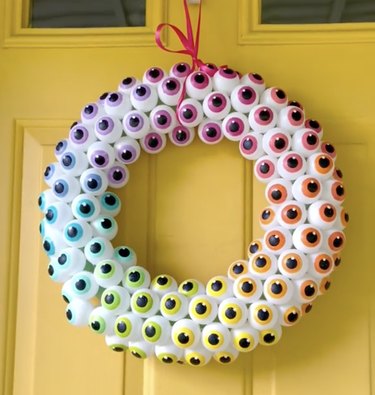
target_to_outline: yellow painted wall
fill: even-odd
[[[66,324],[58,286],[50,281],[46,273],[47,261],[41,250],[37,231],[40,215],[36,207],[36,197],[42,188],[41,174],[45,165],[52,160],[53,146],[58,139],[66,137],[69,124],[78,117],[81,108],[107,90],[114,89],[122,78],[129,75],[141,76],[146,68],[155,65],[168,69],[175,62],[188,59],[162,52],[153,43],[153,31],[159,22],[166,21],[184,26],[180,1],[154,0],[148,4],[148,27],[140,29],[97,29],[65,31],[35,31],[21,27],[26,1],[0,0],[0,135],[2,140],[0,218],[0,387],[3,395],[88,394],[229,394],[374,394],[374,337],[375,297],[373,283],[375,272],[372,254],[372,235],[375,151],[374,146],[375,24],[263,28],[257,24],[257,1],[204,0],[200,55],[203,60],[228,65],[243,72],[256,71],[264,77],[268,85],[283,88],[290,97],[303,103],[308,116],[318,119],[324,127],[325,138],[333,142],[339,153],[338,166],[343,170],[348,194],[346,205],[351,217],[342,267],[335,273],[332,289],[314,305],[313,310],[298,326],[285,330],[279,345],[269,348],[259,347],[249,355],[242,355],[235,364],[225,367],[214,364],[198,369],[182,366],[165,366],[153,361],[144,362],[110,352],[101,339],[86,329],[78,330]],[[131,182],[122,193],[125,209],[119,232],[136,250],[140,261],[154,273],[168,272],[180,280],[193,276],[205,281],[214,274],[224,273],[230,262],[245,255],[246,243],[261,234],[257,217],[263,205],[263,186],[252,180],[250,165],[239,156],[236,145],[227,142],[215,147],[208,147],[195,141],[191,147],[181,150],[170,145],[157,157],[145,156],[131,168]],[[170,36],[169,45],[179,45]]]

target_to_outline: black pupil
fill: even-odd
[[[158,78],[160,74],[160,71],[157,69],[153,69],[155,68],[151,69],[149,72],[149,75],[153,78]]]
[[[315,135],[311,134],[310,133],[307,137],[307,139],[306,139],[308,144],[311,145],[315,145],[317,141],[317,137]]]
[[[277,295],[281,293],[283,290],[283,288],[281,284],[279,283],[273,283],[271,286],[271,290],[273,294]]]
[[[87,182],[87,186],[91,189],[96,189],[98,186],[98,181],[94,179],[90,178]]]
[[[130,254],[130,252],[128,248],[120,248],[118,252],[121,257],[125,258],[129,256]]]
[[[132,83],[132,81],[133,81],[131,77],[129,77],[125,78],[122,82],[124,85],[128,85]]]
[[[258,257],[255,262],[256,266],[259,268],[264,268],[262,267],[266,266],[267,262],[266,258],[262,257]]]
[[[290,269],[295,269],[298,265],[298,263],[296,259],[294,258],[288,258],[286,262],[286,266]]]
[[[145,332],[148,338],[149,336],[150,338],[154,337],[156,333],[156,329],[152,326],[148,326],[145,328]]]
[[[237,133],[240,128],[239,124],[237,123],[239,122],[234,121],[230,123],[229,127],[230,131],[234,133],[235,133],[236,131]]]
[[[151,137],[148,142],[149,147],[154,148],[156,148],[158,145],[158,139],[155,137]]]
[[[259,320],[264,321],[268,320],[268,319],[270,315],[268,311],[264,309],[262,309],[258,311],[257,315],[259,319]]]
[[[106,304],[111,305],[113,303],[115,299],[113,294],[108,294],[105,296],[105,300]]]
[[[139,125],[140,121],[141,120],[137,117],[136,116],[132,116],[131,118],[130,116],[129,123],[131,127],[137,127]]]
[[[207,310],[207,306],[202,303],[198,303],[195,308],[196,313],[200,315],[205,314]]]
[[[157,118],[157,122],[159,125],[163,125],[167,124],[168,120],[167,116],[163,115],[158,115]]]
[[[111,272],[112,270],[112,265],[108,264],[105,264],[101,266],[100,269],[103,274],[107,274]]]
[[[277,189],[278,190],[273,190],[271,194],[272,198],[275,200],[280,200],[282,197],[282,193],[281,191]]]
[[[86,203],[82,203],[79,207],[79,211],[84,214],[89,214],[91,211],[91,207],[90,205]]]
[[[253,287],[254,288],[252,283],[248,281],[247,281],[242,284],[241,288],[244,293],[250,293],[253,291]]]
[[[187,108],[183,110],[183,117],[188,120],[192,118],[193,117],[193,113],[192,110],[191,110]]]
[[[227,308],[225,312],[225,316],[229,319],[234,319],[237,315],[237,314],[234,308],[232,307],[228,307],[230,308]]]
[[[114,180],[118,181],[122,180],[123,176],[122,172],[119,170],[115,170],[113,174],[113,176]]]
[[[332,207],[327,207],[324,209],[324,213],[326,217],[330,218],[334,215],[334,211]]]
[[[106,120],[101,120],[98,125],[100,130],[104,130],[103,131],[107,129],[109,126],[109,122]]]
[[[106,162],[106,160],[104,156],[100,155],[96,155],[95,158],[95,163],[98,165],[104,165]]]
[[[210,127],[206,129],[206,133],[208,137],[212,138],[216,137],[217,133],[216,129],[212,127]]]
[[[119,95],[115,93],[114,93],[110,95],[108,99],[110,100],[108,101],[115,102],[119,99]]]
[[[321,259],[319,262],[319,267],[323,270],[328,270],[330,266],[330,264],[328,260],[326,259]]]
[[[106,195],[104,199],[105,203],[109,206],[111,206],[115,205],[116,201],[116,198],[112,195]]]
[[[181,142],[185,141],[187,138],[187,133],[185,131],[179,130],[176,134],[176,139]]]
[[[139,86],[136,90],[136,94],[141,97],[143,97],[146,93],[146,88],[142,86],[140,88]]]
[[[167,80],[166,86],[167,90],[171,90],[171,91],[176,89],[177,87],[177,85],[175,81],[171,80],[169,80],[168,82]]]
[[[251,139],[245,139],[243,143],[243,148],[247,150],[250,150],[252,148],[253,144],[253,143]]]
[[[83,138],[84,134],[84,132],[80,129],[76,129],[74,132],[74,138],[77,140],[81,140]]]
[[[316,233],[314,232],[309,232],[306,237],[307,241],[310,243],[315,243],[317,241],[318,237]]]
[[[73,160],[71,156],[72,155],[64,155],[63,159],[62,160],[63,165],[67,167],[68,167],[72,164]]]
[[[166,300],[165,305],[165,306],[167,310],[171,310],[175,308],[176,306],[176,301],[174,299],[170,299],[170,298]]]
[[[233,268],[233,272],[236,274],[241,274],[244,270],[244,266],[241,264],[236,264]]]
[[[253,95],[251,90],[249,89],[243,89],[241,93],[242,97],[246,100],[250,100],[251,99]]]
[[[128,277],[129,281],[135,283],[139,281],[140,277],[140,273],[136,271],[137,272],[133,272],[129,273]]]
[[[309,191],[313,193],[317,191],[318,189],[318,184],[316,182],[312,181],[308,183],[307,188]]]
[[[58,259],[58,263],[61,265],[63,265],[67,262],[67,258],[66,254],[61,254]]]
[[[90,251],[94,254],[96,254],[100,252],[101,251],[101,247],[100,243],[96,242],[94,243],[90,246]]]
[[[292,208],[287,211],[287,217],[290,219],[296,219],[298,217],[298,213],[296,209]]]
[[[180,333],[178,336],[178,341],[182,344],[187,344],[189,341],[189,336],[184,333]]]
[[[67,231],[68,236],[72,238],[76,237],[78,233],[78,232],[77,228],[73,227],[69,227]]]
[[[323,157],[319,159],[319,164],[322,168],[326,168],[329,167],[330,163],[330,161],[327,157]]]
[[[214,96],[212,100],[212,103],[214,107],[219,107],[221,106],[223,102],[221,97],[215,96]]]
[[[296,121],[300,121],[302,117],[302,115],[300,111],[296,110],[295,110],[293,111],[292,112],[292,118]]]
[[[259,166],[261,167],[259,168],[261,173],[263,174],[267,174],[270,170],[270,168],[269,164],[265,163],[263,163]]]
[[[167,284],[168,282],[168,278],[164,276],[160,276],[162,277],[158,277],[157,282],[159,285],[163,286]]]
[[[137,299],[136,303],[138,307],[142,307],[141,308],[146,306],[148,302],[148,298],[147,297],[143,295],[144,296],[139,296]]]
[[[112,223],[111,220],[110,220],[107,218],[103,219],[101,222],[101,226],[105,229],[109,229],[112,227]]]
[[[211,289],[216,292],[221,290],[223,286],[222,282],[220,281],[214,281],[211,285]]]
[[[205,78],[203,74],[199,73],[197,74],[196,74],[194,78],[195,82],[199,83],[197,84],[202,84],[205,80]]]
[[[208,339],[209,344],[214,345],[215,345],[219,344],[220,340],[219,336],[216,334],[211,334],[209,335],[207,341]]]
[[[184,283],[182,287],[185,292],[188,292],[192,290],[193,288],[193,283],[191,282],[187,282],[185,283]]]
[[[268,110],[264,109],[262,110],[261,110],[259,114],[259,118],[263,121],[268,121],[270,118],[270,112]]]
[[[274,143],[276,148],[278,149],[282,149],[286,146],[286,142],[285,140],[281,138],[277,138]]]
[[[269,242],[272,246],[276,247],[275,246],[279,245],[280,241],[280,238],[276,235],[271,235],[269,238]]]
[[[276,91],[276,96],[280,99],[284,99],[286,96],[285,92],[283,90],[279,89],[277,90]]]
[[[185,72],[186,70],[186,65],[184,64],[179,64],[177,67],[177,71],[181,73]]]
[[[297,167],[299,162],[297,158],[295,157],[291,157],[287,159],[287,161],[288,167],[292,168],[296,168]]]
[[[127,150],[124,150],[121,155],[122,159],[126,160],[130,160],[131,159],[133,155],[131,151]]]

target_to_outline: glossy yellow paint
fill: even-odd
[[[304,105],[308,115],[323,123],[326,138],[334,143],[339,153],[338,166],[343,170],[348,194],[346,206],[351,215],[347,247],[343,255],[343,266],[333,276],[333,287],[298,326],[285,330],[280,343],[272,348],[259,347],[249,355],[242,355],[234,365],[223,367],[213,363],[200,369],[183,366],[165,366],[153,361],[144,362],[110,352],[101,337],[66,325],[58,286],[50,281],[46,273],[47,260],[41,252],[37,230],[40,216],[35,207],[36,197],[42,188],[41,174],[44,166],[52,159],[53,143],[67,135],[69,124],[78,117],[81,107],[109,89],[114,89],[125,75],[141,76],[146,67],[157,65],[167,69],[182,58],[162,52],[151,43],[152,32],[160,18],[184,27],[180,1],[149,1],[148,26],[137,30],[115,29],[63,30],[56,32],[29,29],[23,24],[27,1],[0,0],[0,39],[0,125],[2,144],[1,164],[0,313],[0,382],[3,395],[88,394],[237,394],[374,394],[374,338],[375,296],[372,282],[375,274],[371,250],[374,213],[373,201],[375,180],[372,170],[375,164],[373,95],[375,88],[374,24],[359,25],[286,27],[264,27],[257,25],[257,1],[204,0],[200,55],[203,60],[228,65],[243,72],[254,71],[262,74],[268,84],[280,87]],[[121,194],[125,208],[120,221],[120,238],[136,249],[140,260],[153,274],[168,272],[180,280],[193,276],[205,281],[214,274],[223,273],[233,260],[244,256],[247,243],[261,234],[257,217],[263,205],[263,186],[252,180],[251,165],[240,158],[235,144],[224,143],[216,147],[204,146],[197,141],[183,150],[170,146],[157,157],[144,156],[131,169],[131,182]],[[168,37],[170,45],[179,45],[173,37]]]

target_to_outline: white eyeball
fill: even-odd
[[[130,341],[138,341],[142,339],[141,329],[142,329],[143,322],[142,318],[130,312],[128,313],[122,314],[116,318],[114,325],[114,331],[117,336],[125,340]]]
[[[132,109],[132,105],[128,95],[120,92],[111,92],[106,96],[104,103],[104,107],[105,111],[108,115],[122,119],[126,113]]]
[[[335,254],[337,254],[341,252],[344,247],[346,240],[345,235],[341,230],[337,229],[331,229],[325,231],[325,237],[324,244],[326,249],[327,247],[329,252],[330,251]]]
[[[274,275],[267,278],[264,283],[264,295],[268,302],[278,305],[286,304],[290,302],[294,294],[294,286],[291,280],[285,276],[281,275]]]
[[[224,92],[214,91],[205,96],[203,102],[203,110],[205,114],[209,119],[216,120],[220,120],[226,117],[230,113],[231,103],[229,98]]]
[[[135,78],[136,77],[125,77],[120,83],[118,87],[118,90],[123,93],[127,95],[130,95],[132,89],[135,85],[140,84],[140,81]]]
[[[285,132],[278,128],[274,128],[269,130],[264,134],[263,139],[263,148],[266,153],[271,156],[278,157],[290,149],[291,143],[290,133]]]
[[[229,345],[229,346],[224,349],[226,350],[219,351],[215,353],[213,357],[215,361],[222,365],[227,365],[233,362],[238,358],[239,352],[238,350],[231,345]]]
[[[40,194],[38,198],[38,206],[42,213],[45,213],[47,207],[51,204],[57,201],[57,200],[53,193],[51,189],[46,189],[48,190],[45,190],[41,193]]]
[[[334,162],[335,161],[337,157],[337,154],[334,146],[328,142],[324,141],[321,144],[321,151],[325,154],[331,156]]]
[[[168,344],[170,345],[162,345],[164,346],[156,345],[155,348],[155,354],[159,361],[163,363],[168,365],[180,362],[182,360],[184,353],[184,351],[173,344]]]
[[[292,247],[292,235],[289,230],[282,227],[275,227],[266,231],[264,237],[265,247],[270,251],[275,254],[279,254],[283,251]]]
[[[117,336],[112,334],[113,335],[105,335],[105,343],[112,351],[117,352],[125,352],[128,348],[128,346],[129,342]]]
[[[332,227],[336,220],[337,216],[337,210],[335,206],[329,202],[324,200],[320,200],[311,204],[308,209],[308,222],[317,227],[321,229],[328,229]]]
[[[248,134],[249,128],[247,117],[243,114],[239,112],[232,112],[223,119],[222,126],[222,130],[224,135],[228,140],[235,141],[240,141],[244,135]]]
[[[150,317],[154,315],[158,312],[160,304],[160,300],[158,295],[154,291],[144,288],[138,290],[134,292],[131,298],[131,308],[133,313],[141,317],[146,318]]]
[[[69,292],[73,298],[77,298],[85,300],[88,300],[94,297],[97,293],[99,289],[99,286],[95,280],[93,273],[86,271],[82,271],[75,274],[69,282],[70,286]]]
[[[188,301],[187,297],[182,294],[178,292],[170,292],[163,295],[160,302],[160,311],[162,315],[166,318],[171,321],[177,321],[181,319],[186,317],[188,313]]]
[[[233,289],[234,296],[240,300],[244,301],[246,303],[252,303],[258,300],[261,296],[263,291],[263,287],[260,279],[255,277],[248,274],[244,274],[236,279],[234,282]]]
[[[148,84],[139,84],[134,86],[132,90],[130,95],[130,99],[131,103],[135,109],[140,111],[147,112],[151,111],[157,104],[158,101],[158,97],[156,89]]]
[[[175,78],[180,79],[178,80],[183,80],[190,74],[191,68],[189,64],[184,62],[180,62],[180,63],[175,64],[171,67],[170,71],[170,75]]]
[[[278,160],[277,165],[277,169],[280,176],[286,179],[290,180],[294,180],[301,176],[305,174],[307,165],[305,160],[299,153],[292,151],[283,153]]]
[[[278,323],[279,317],[278,310],[274,304],[263,300],[261,300],[251,304],[249,310],[249,322],[252,327],[257,330],[264,330],[269,329],[273,327]]]
[[[165,77],[159,85],[157,89],[160,100],[165,104],[169,106],[176,106],[180,98],[182,91],[182,84],[179,79],[172,77]]]
[[[149,132],[150,128],[150,122],[148,117],[143,111],[139,110],[135,110],[133,111],[129,111],[124,117],[123,122],[122,120],[124,130],[126,135],[134,139],[139,139],[145,136]]]
[[[206,287],[206,292],[208,296],[211,296],[216,299],[221,301],[233,295],[233,281],[228,278],[225,276],[215,276],[208,281]]]
[[[69,142],[73,148],[77,150],[86,151],[87,149],[96,139],[93,127],[86,124],[76,122],[72,126],[69,132]]]
[[[154,346],[150,343],[147,342],[143,340],[139,341],[135,341],[137,342],[129,341],[129,351],[131,355],[139,359],[143,359],[150,358],[154,353]]]
[[[113,164],[115,159],[115,155],[113,147],[110,144],[99,141],[92,144],[88,149],[87,154],[88,160],[91,166],[98,169],[103,170],[110,168]]]
[[[317,200],[321,197],[322,193],[322,185],[320,181],[316,178],[309,175],[304,175],[297,178],[294,182],[292,186],[292,192],[294,199],[306,204],[310,204]]]
[[[107,335],[114,335],[114,328],[113,330],[115,319],[115,315],[111,312],[100,306],[93,309],[90,315],[89,320],[89,326],[92,331],[98,334]]]
[[[227,275],[230,279],[234,281],[237,278],[248,272],[248,264],[247,260],[246,260],[239,259],[230,264],[227,271]]]
[[[209,296],[205,295],[197,295],[192,298],[189,304],[189,315],[192,320],[197,322],[202,325],[208,324],[212,322],[216,319],[217,315],[218,308],[217,301],[213,298]]]
[[[110,241],[103,237],[94,237],[84,246],[84,254],[88,262],[95,265],[104,260],[109,259],[113,256],[113,247]]]
[[[76,219],[68,222],[64,227],[63,234],[64,242],[70,246],[80,248],[85,246],[92,237],[92,229],[90,225],[85,221]]]
[[[222,91],[230,95],[234,88],[240,83],[240,79],[238,73],[231,69],[226,67],[220,67],[216,73],[214,75],[213,80],[214,88],[217,90]]]
[[[167,140],[165,135],[154,132],[150,132],[144,137],[140,140],[140,142],[142,149],[146,152],[150,154],[157,154],[159,153],[165,148]]]
[[[194,279],[189,279],[184,281],[180,284],[177,291],[188,298],[191,298],[197,295],[204,293],[205,289],[204,285],[200,282]]]
[[[320,144],[320,140],[319,136],[316,132],[311,129],[304,128],[298,130],[293,134],[292,143],[292,150],[298,152],[302,155],[306,157],[316,152],[319,148]]]
[[[118,227],[117,223],[113,217],[109,216],[103,216],[101,215],[91,222],[91,225],[93,230],[93,234],[94,236],[103,237],[109,240],[111,240],[116,236],[118,231]]]
[[[249,270],[250,276],[259,279],[264,280],[269,276],[275,274],[277,270],[277,260],[276,256],[272,253],[267,251],[262,251],[257,253],[256,253],[250,257],[249,262]]]
[[[54,162],[47,165],[43,174],[45,183],[49,186],[52,187],[54,183],[59,177],[64,176],[64,173],[61,168],[60,164],[58,162]]]
[[[105,112],[103,106],[99,104],[95,103],[89,103],[82,109],[81,114],[81,119],[84,124],[90,125],[94,125],[99,118],[104,115],[105,115]]]
[[[85,256],[81,250],[77,248],[67,248],[62,250],[54,259],[56,264],[55,268],[61,273],[70,277],[74,275],[74,274],[83,270],[86,264]]]
[[[198,131],[198,135],[201,140],[202,141],[206,144],[210,144],[210,145],[219,143],[224,137],[221,127],[221,122],[215,121],[208,119],[205,120],[199,124]]]
[[[345,229],[348,224],[349,220],[349,215],[345,209],[342,207],[341,206],[337,207],[337,209],[338,212],[336,222],[334,226],[336,229],[341,230]]]
[[[133,293],[138,290],[149,287],[151,280],[149,272],[144,268],[140,266],[132,266],[127,269],[124,274],[122,282],[125,288],[131,293]]]
[[[175,126],[171,132],[169,132],[168,136],[171,142],[175,145],[179,147],[183,147],[187,146],[191,144],[195,137],[195,130],[192,128],[188,128],[184,126],[178,125],[180,126]]]
[[[309,262],[308,275],[313,277],[319,279],[325,278],[331,274],[335,267],[333,257],[330,253],[324,251],[320,251],[319,253],[309,255]]]
[[[202,343],[205,348],[210,351],[218,351],[225,350],[229,346],[231,339],[230,331],[227,327],[222,324],[218,323],[212,323],[205,326],[202,331]]]
[[[192,99],[184,99],[180,105],[177,109],[177,113],[178,119],[183,126],[190,127],[196,127],[202,122],[203,118],[203,111],[202,106],[198,100]]]
[[[207,365],[210,361],[213,353],[202,346],[198,345],[199,346],[196,346],[192,349],[186,349],[184,353],[184,358],[187,364],[194,367]]]
[[[121,121],[115,117],[106,116],[99,118],[95,124],[94,131],[97,138],[103,142],[111,144],[116,142],[121,136],[123,131]]]
[[[63,172],[72,176],[76,176],[80,175],[83,171],[87,169],[88,165],[88,161],[86,155],[81,151],[67,149],[59,158],[60,167]]]
[[[158,315],[147,318],[144,322],[142,328],[142,335],[144,340],[154,345],[166,345],[170,341],[171,331],[171,326],[169,322],[165,317]]]
[[[265,90],[260,97],[260,103],[271,107],[277,111],[279,111],[283,108],[287,106],[288,102],[288,98],[286,92],[281,89],[274,87],[272,87]]]
[[[239,149],[242,156],[246,159],[250,160],[254,160],[258,159],[264,155],[264,151],[262,147],[262,142],[263,136],[259,133],[255,132],[251,132],[244,135],[241,139],[239,143]]]
[[[276,126],[277,120],[277,115],[275,111],[270,107],[265,105],[260,104],[253,107],[250,111],[248,118],[251,129],[257,132],[263,133],[272,128]]]
[[[98,169],[89,168],[83,172],[80,178],[80,184],[82,189],[84,193],[95,195],[99,195],[103,194],[106,190],[108,186],[108,178],[106,174],[102,171]]]
[[[292,326],[298,323],[302,317],[302,311],[299,304],[298,303],[294,303],[292,304],[282,305],[277,307],[279,311],[280,320],[280,324],[284,326]]]
[[[77,298],[75,298],[68,304],[65,311],[66,317],[69,323],[75,326],[79,326],[83,327],[88,325],[90,315],[94,308],[92,304],[88,301]]]
[[[277,211],[278,213],[279,207],[275,205],[273,206],[269,206],[263,209],[260,216],[259,221],[260,225],[262,229],[267,230],[279,225],[279,223],[277,220],[276,215]]]
[[[332,176],[334,169],[334,163],[332,158],[328,155],[321,153],[316,153],[312,155],[307,159],[307,174],[308,174],[321,180],[326,180]]]
[[[295,279],[302,278],[306,273],[308,269],[309,262],[307,256],[299,250],[293,249],[289,249],[282,252],[279,256],[277,266],[278,264],[278,269],[280,273],[287,277],[291,279]]]
[[[262,94],[266,87],[265,83],[263,79],[259,74],[255,73],[250,73],[243,75],[241,78],[241,83],[247,85],[251,87],[260,95]]]
[[[126,185],[129,181],[129,177],[130,177],[129,171],[127,167],[121,163],[117,162],[115,162],[107,171],[108,183],[109,187],[116,188],[116,189],[121,188]]]
[[[280,339],[282,335],[282,329],[280,325],[279,324],[275,324],[275,326],[271,328],[265,330],[261,330],[259,334],[259,343],[264,346],[271,346],[277,343]]]
[[[295,106],[288,106],[282,109],[281,109],[278,115],[278,120],[277,124],[281,129],[289,132],[293,134],[295,132],[299,129],[304,128],[305,118],[304,111],[300,108]]]
[[[292,185],[291,181],[281,178],[277,178],[272,180],[267,184],[265,192],[265,196],[268,202],[273,205],[280,205],[287,201],[292,199]]]
[[[101,297],[101,303],[103,307],[111,312],[111,313],[116,315],[125,313],[129,309],[130,303],[130,295],[124,287],[115,285],[117,286],[111,286],[104,290]]]
[[[222,324],[228,328],[237,328],[243,326],[247,320],[248,316],[247,315],[247,310],[245,302],[236,298],[228,298],[220,303],[218,312],[218,316],[219,320]]]
[[[58,229],[62,229],[66,224],[68,222],[73,219],[72,211],[70,207],[67,203],[61,202],[54,202],[47,207],[45,211],[45,219],[47,224],[52,227]]]
[[[304,125],[305,128],[308,128],[314,130],[319,136],[321,140],[323,136],[323,129],[319,122],[316,120],[310,119],[306,119]]]
[[[171,132],[177,124],[177,121],[175,113],[169,106],[165,105],[158,105],[151,111],[150,116],[150,121],[152,130],[156,132],[165,134]]]
[[[203,100],[212,90],[213,85],[210,76],[204,72],[200,71],[197,71],[192,73],[187,77],[186,82],[186,92],[189,97],[198,100]]]
[[[298,302],[303,303],[310,303],[314,301],[318,295],[318,291],[319,289],[317,280],[311,277],[303,277],[303,278],[295,280],[295,293],[294,297],[296,298]]]
[[[293,243],[296,249],[300,250],[301,252],[308,253],[314,253],[318,251],[321,247],[323,243],[323,236],[321,231],[316,227],[312,225],[308,224],[303,224],[298,227],[294,230],[293,237]]]
[[[273,158],[266,155],[266,156],[259,157],[255,163],[254,169],[254,173],[257,179],[262,182],[266,183],[278,177],[279,175],[277,171],[277,162],[276,158]]]
[[[235,349],[241,352],[249,352],[255,349],[259,342],[258,337],[259,339],[259,332],[253,328],[248,324],[247,324],[240,328],[236,328],[232,330],[232,343]]]
[[[53,256],[57,256],[61,251],[62,250],[68,247],[68,246],[64,238],[61,234],[61,231],[56,229],[52,228],[49,227],[44,236],[42,240],[42,243],[43,249],[47,256],[51,257]]]
[[[280,206],[278,211],[276,215],[276,219],[281,226],[287,229],[294,229],[301,225],[305,223],[307,216],[307,212],[305,204],[294,200],[288,200]]]
[[[248,85],[241,84],[236,86],[233,90],[231,94],[231,102],[232,106],[236,111],[244,113],[249,113],[252,108],[259,103],[259,96],[255,89]]]
[[[138,141],[132,138],[127,136],[120,139],[116,142],[114,146],[115,152],[115,156],[117,160],[125,164],[130,164],[135,162],[139,158],[141,150]]]
[[[200,328],[198,323],[193,321],[189,319],[183,319],[176,322],[172,327],[172,331],[171,335],[173,343],[178,347],[184,349],[189,349],[193,348],[198,345],[201,338],[201,333]]]
[[[148,69],[144,72],[143,79],[143,83],[146,83],[152,86],[153,86],[157,87],[163,79],[165,75],[165,73],[161,68],[157,67],[152,67]]]
[[[154,291],[160,296],[162,296],[167,293],[174,291],[177,291],[178,286],[176,280],[171,276],[167,274],[161,274],[152,279],[151,283],[150,288]]]
[[[344,185],[341,181],[335,180],[327,180],[329,181],[324,181],[324,185],[321,198],[324,199],[336,205],[342,204],[344,202],[345,198],[345,190]]]
[[[113,257],[112,258],[121,264],[123,268],[125,271],[132,266],[135,266],[137,263],[137,256],[135,252],[132,248],[122,245],[124,246],[119,246],[114,249]]]

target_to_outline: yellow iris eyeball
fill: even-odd
[[[225,326],[229,328],[237,328],[242,326],[246,321],[248,316],[247,311],[246,303],[236,298],[228,298],[220,303],[218,313],[218,317],[220,322]]]

